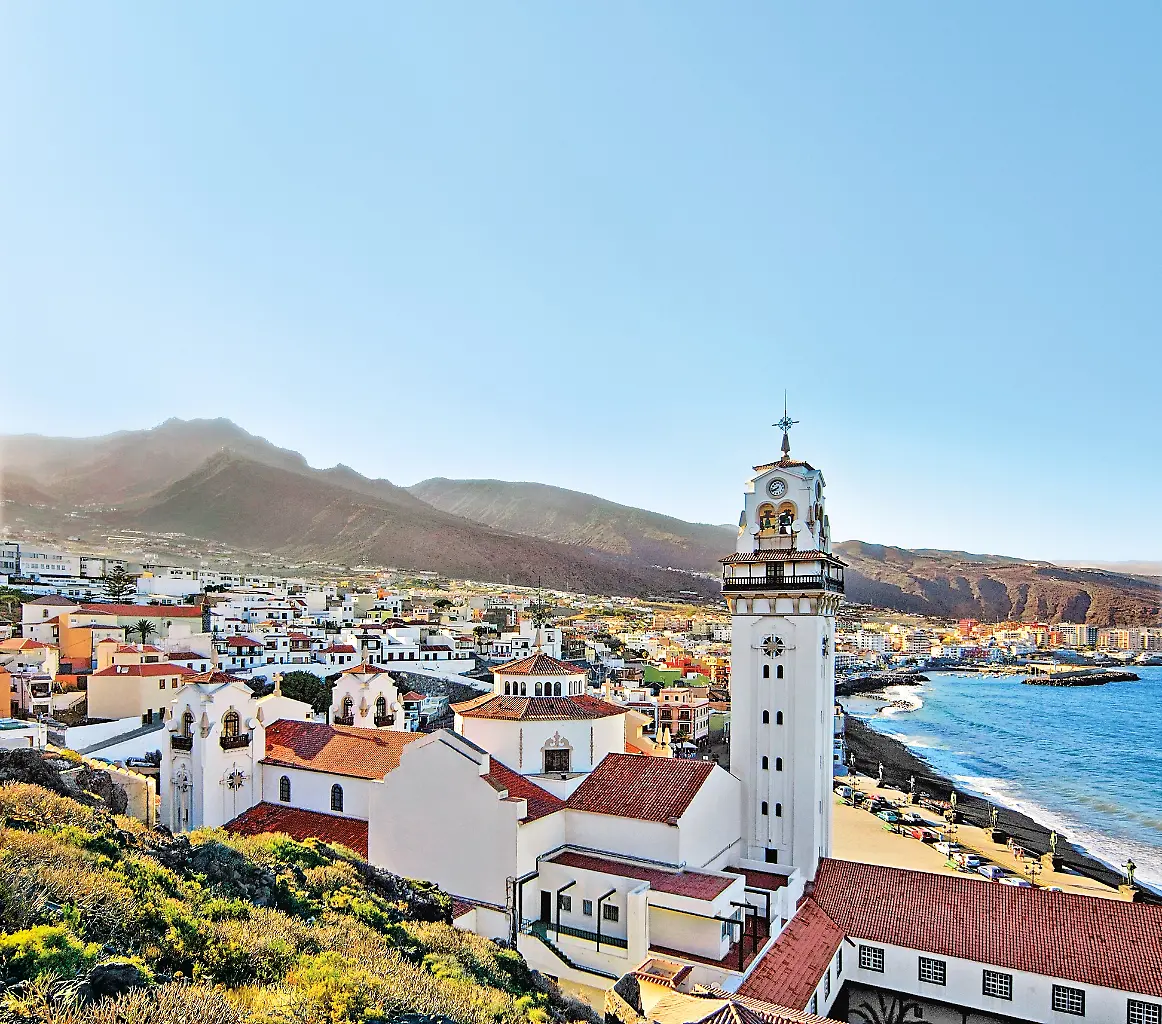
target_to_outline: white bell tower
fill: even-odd
[[[755,475],[745,486],[736,553],[723,560],[723,592],[732,615],[730,771],[742,781],[744,858],[798,868],[807,880],[813,879],[820,858],[830,855],[832,819],[835,615],[843,596],[843,562],[831,554],[830,529],[824,506],[822,473],[807,463],[791,459],[788,432],[795,422],[785,414],[776,425],[783,431],[781,459],[755,468]]]

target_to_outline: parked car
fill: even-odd
[[[921,815],[912,811],[900,812],[900,819],[901,823],[916,825],[927,825],[929,821]]]
[[[1027,879],[1016,876],[1007,875],[996,879],[999,883],[1015,887],[1033,887],[1031,882]]]
[[[834,788],[834,792],[844,801],[848,801],[852,800],[853,789],[847,785],[839,785]]]
[[[859,806],[867,801],[867,794],[860,790],[853,790],[852,798],[854,805]]]
[[[959,844],[949,841],[943,840],[935,843],[934,848],[940,853],[947,857],[951,858],[952,854],[959,849]]]
[[[976,868],[977,872],[990,880],[997,881],[1003,880],[1006,876],[1004,869],[997,865],[993,864],[982,864]]]
[[[958,850],[951,855],[950,859],[959,869],[969,871],[976,870],[981,866],[982,862],[981,857],[963,850]]]
[[[899,815],[895,810],[889,809],[883,809],[876,812],[876,816],[894,825],[899,822]]]
[[[920,826],[912,826],[908,832],[911,837],[925,843],[935,843],[939,838],[937,833],[931,829]]]

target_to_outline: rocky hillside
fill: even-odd
[[[0,900],[0,1021],[51,1024],[367,1024],[396,1020],[454,1021],[458,1024],[543,1024],[596,1018],[530,971],[520,954],[449,926],[451,899],[428,883],[407,880],[371,867],[346,848],[270,835],[242,838],[213,829],[176,837],[114,814],[93,798],[74,799],[26,781],[0,784],[0,852],[5,870]],[[11,755],[0,751],[0,774]]]
[[[1162,623],[1162,578],[1129,575],[1097,569],[1069,568],[1046,563],[953,551],[914,550],[850,541],[837,545],[839,555],[850,564],[846,574],[848,597],[855,602],[912,613],[975,618],[984,621],[1008,620],[1085,622],[1096,625]]]
[[[734,548],[735,531],[718,526],[691,523],[642,509],[621,505],[592,495],[538,483],[432,478],[407,488],[411,493],[441,510],[501,529],[624,557],[641,566],[670,566],[718,573],[720,559]]]

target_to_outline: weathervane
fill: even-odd
[[[787,409],[787,395],[785,390],[784,415],[780,420],[773,424],[774,427],[781,429],[783,433],[782,446],[782,451],[784,458],[788,458],[790,453],[789,430],[799,422],[790,418]]]

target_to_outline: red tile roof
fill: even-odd
[[[351,654],[355,653],[355,648],[350,645],[335,645],[333,644],[325,648],[321,649],[319,653],[326,654]]]
[[[119,604],[111,603],[109,604],[83,604],[79,607],[86,612],[113,615],[118,617],[137,616],[147,618],[189,618],[202,616],[202,610],[200,606]]]
[[[167,656],[171,661],[184,660],[198,660],[208,662],[213,661],[210,656],[191,651],[171,651]]]
[[[490,758],[490,772],[482,777],[496,788],[508,790],[509,799],[524,799],[526,803],[526,815],[524,821],[534,820],[564,808],[564,801],[538,786],[494,758]]]
[[[343,674],[370,674],[387,673],[386,669],[374,665],[370,663],[366,662],[343,669]],[[336,646],[330,650],[337,653],[343,652],[344,648],[341,646]],[[354,647],[348,649],[354,652]]]
[[[1162,906],[994,884],[973,879],[827,859],[821,861],[812,898],[848,936],[1068,980],[1162,998]]]
[[[379,779],[398,766],[403,747],[409,743],[422,738],[423,734],[285,720],[278,720],[266,730],[266,764],[300,768],[357,778]]]
[[[203,673],[197,673],[187,676],[186,680],[188,683],[211,684],[216,684],[232,682],[245,685],[245,680],[224,671],[216,670],[210,670]]]
[[[297,840],[316,838],[328,843],[336,843],[347,847],[365,859],[368,854],[368,825],[366,821],[276,805],[264,802],[254,806],[226,824],[225,829],[231,833],[247,836],[269,833],[283,833]]]
[[[675,823],[685,811],[716,766],[710,762],[658,757],[641,754],[609,753],[584,780],[567,801],[568,809],[614,815],[641,820]]]
[[[704,901],[711,901],[732,885],[737,879],[690,870],[668,871],[596,856],[569,851],[565,851],[549,858],[549,862],[579,869],[601,872],[615,876],[648,881],[654,890]]]
[[[424,700],[424,696],[414,691],[409,691],[398,698],[402,702],[415,702]]]
[[[798,1009],[805,1008],[844,937],[844,932],[813,900],[807,899],[738,990],[740,994]]]
[[[846,566],[846,562],[832,554],[817,550],[761,550],[752,552],[736,553],[719,560],[723,564],[747,563],[772,561],[777,562],[789,562],[826,560],[830,563]]]
[[[746,868],[728,867],[724,871],[740,874],[744,876],[748,887],[761,889],[776,890],[786,886],[788,881],[787,876],[776,873]]]
[[[148,664],[112,665],[91,674],[92,677],[141,676],[177,676],[190,677],[195,674],[187,667],[166,663],[152,663]]]
[[[494,674],[507,675],[539,675],[543,676],[552,675],[573,676],[586,674],[585,668],[563,662],[539,651],[532,655],[506,663],[493,669]]]
[[[465,718],[516,720],[591,720],[626,714],[626,708],[588,695],[545,697],[519,697],[492,694],[453,706],[453,710]]]

